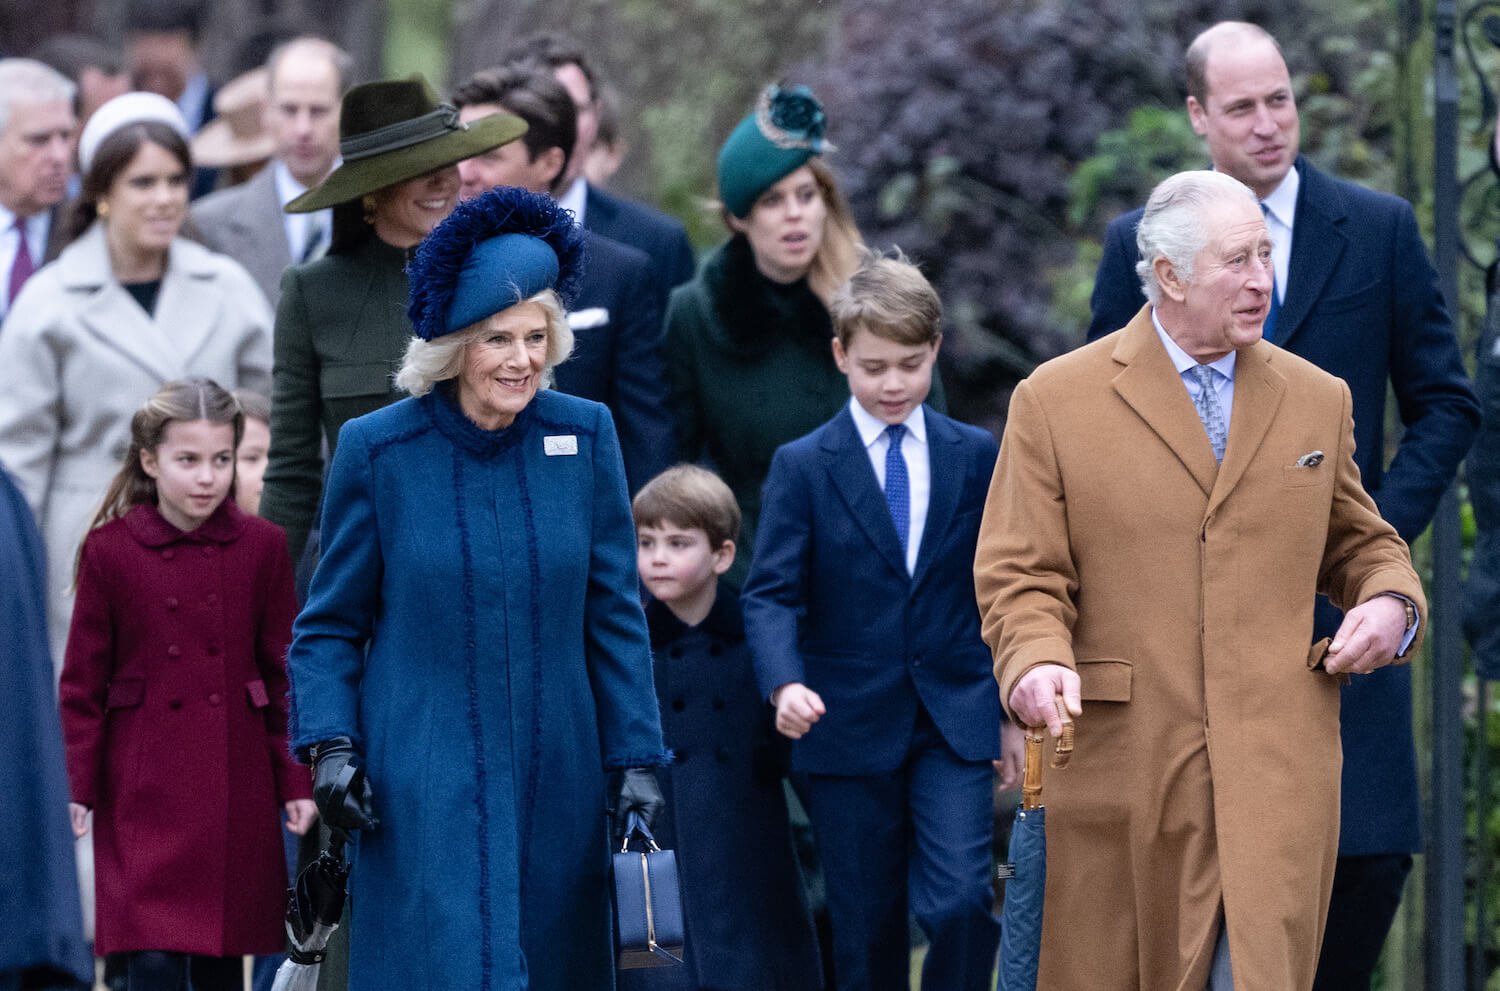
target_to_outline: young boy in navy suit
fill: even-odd
[[[792,769],[814,830],[826,878],[838,989],[907,989],[909,963],[908,910],[930,940],[921,985],[928,991],[989,990],[999,933],[991,908],[992,761],[1001,753],[1001,713],[989,652],[981,638],[972,574],[980,515],[999,448],[992,436],[925,407],[941,337],[941,303],[922,273],[900,256],[868,259],[832,300],[834,361],[849,380],[852,402],[825,425],[776,451],[765,486],[761,522],[742,604],[760,692],[776,707],[776,729],[793,740]]]

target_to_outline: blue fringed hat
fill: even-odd
[[[582,273],[584,235],[571,214],[549,196],[514,187],[498,187],[462,203],[421,242],[409,267],[410,289],[408,313],[417,336],[428,341],[462,329],[551,287],[568,303],[578,288]]]
[[[832,146],[825,141],[826,118],[822,106],[807,86],[799,85],[786,88],[772,84],[762,94],[754,111],[740,122],[719,151],[717,172],[720,199],[729,212],[740,219],[746,217],[762,192]]]

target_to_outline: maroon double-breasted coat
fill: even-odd
[[[309,771],[292,761],[287,751],[287,682],[284,663],[295,607],[292,571],[284,536],[273,524],[241,513],[229,498],[200,528],[184,533],[163,519],[154,506],[142,506],[92,532],[84,542],[60,691],[72,800],[93,808],[97,911],[96,953],[150,949],[217,955],[276,952],[282,948],[286,878],[278,816],[282,802],[311,796]]]

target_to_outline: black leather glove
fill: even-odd
[[[615,804],[615,826],[617,834],[623,835],[629,813],[636,812],[648,830],[653,829],[657,817],[664,807],[665,803],[653,768],[630,768],[623,771],[617,800]]]
[[[337,737],[312,746],[311,751],[314,761],[314,801],[324,822],[332,829],[347,832],[358,829],[375,829],[379,820],[374,816],[372,789],[364,771],[362,758],[348,737]]]

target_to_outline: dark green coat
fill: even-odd
[[[704,457],[732,489],[743,515],[738,556],[726,579],[737,589],[748,567],[761,505],[761,490],[775,449],[814,430],[833,417],[850,397],[847,382],[836,366],[831,353],[832,325],[826,307],[803,281],[786,286],[765,278],[757,269],[746,238],[735,236],[708,255],[695,278],[672,292],[665,321],[666,355],[680,459],[694,462]],[[935,381],[931,403],[943,410],[941,384]]]
[[[330,459],[343,423],[404,398],[392,383],[413,333],[406,312],[408,292],[405,252],[371,236],[344,252],[288,269],[283,277],[274,333],[274,360],[270,450],[260,514],[285,529],[294,562],[299,560],[316,519],[322,490],[325,440]]]

